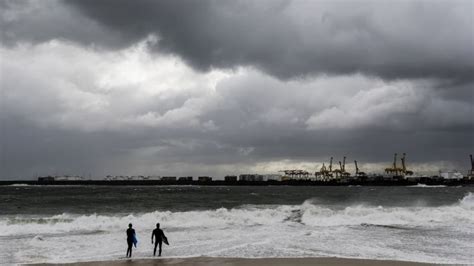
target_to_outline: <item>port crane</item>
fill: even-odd
[[[413,171],[409,170],[407,170],[406,165],[406,153],[403,153],[403,155],[400,160],[401,160],[402,166],[401,168],[397,166],[397,153],[394,154],[394,159],[392,167],[386,168],[385,167],[385,171],[387,174],[391,174],[395,176],[400,176],[413,175]]]
[[[366,173],[359,170],[357,161],[356,160],[354,161],[355,165],[355,170],[356,168],[355,176],[359,178],[363,178],[367,177]]]
[[[349,175],[351,174],[345,171],[346,155],[345,157],[344,155],[342,163],[341,161],[338,162],[339,166],[339,169],[334,169],[336,170],[332,171],[335,175],[336,178],[347,177],[351,176]]]
[[[328,169],[324,163],[323,162],[323,166],[320,169],[320,171],[316,172],[315,173],[316,178],[321,180],[325,180],[325,181],[330,179],[331,176],[332,178],[332,174]]]
[[[319,172],[315,172],[315,175],[318,179],[318,177],[325,181],[332,179],[333,175],[332,166],[333,161],[333,157],[331,157],[330,160],[329,167],[326,167],[324,163],[323,162],[323,166],[321,167]]]
[[[474,179],[474,161],[473,156],[474,155],[470,154],[471,168],[471,169],[468,175],[468,179]]]
[[[350,173],[346,171],[345,167],[346,163],[346,155],[345,157],[344,155],[343,160],[341,167],[341,175],[344,177],[349,177],[350,175]]]
[[[320,171],[315,172],[314,174],[317,180],[318,179],[322,179],[323,175],[322,173],[325,171],[326,171],[326,167],[324,163],[323,162],[322,168],[321,166]]]
[[[388,174],[393,174],[395,176],[400,176],[400,173],[404,170],[401,168],[397,167],[397,153],[395,153],[393,162],[392,167],[385,168],[385,172]]]
[[[470,154],[471,166],[470,174],[473,175],[474,175],[474,161],[473,156],[474,155]]]
[[[309,172],[308,172],[304,170],[296,169],[293,169],[289,170],[282,170],[278,172],[283,172],[285,175],[291,179],[295,179],[306,178],[306,180],[309,176]]]
[[[339,178],[341,176],[342,170],[342,166],[341,161],[338,162],[339,164],[340,169],[335,169],[331,172],[333,172],[335,176],[335,178]]]
[[[413,171],[409,170],[406,169],[405,158],[406,158],[406,154],[404,152],[403,155],[401,159],[402,165],[402,173],[405,175],[413,175]]]

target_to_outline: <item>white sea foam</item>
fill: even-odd
[[[461,207],[465,208],[466,209],[473,210],[474,208],[474,194],[470,192],[469,194],[464,197],[459,201]]]
[[[248,205],[238,208],[180,212],[171,211],[124,215],[84,215],[64,214],[45,217],[22,216],[0,217],[0,246],[8,249],[14,256],[8,258],[13,263],[38,262],[62,262],[86,260],[112,259],[123,256],[124,242],[124,228],[130,221],[134,224],[141,241],[136,255],[145,256],[151,253],[151,246],[147,242],[151,230],[157,221],[161,222],[171,242],[171,246],[166,247],[166,256],[190,256],[281,257],[330,256],[346,257],[396,259],[429,262],[454,263],[468,263],[474,261],[474,256],[465,251],[474,249],[474,195],[470,192],[457,203],[449,206],[427,207],[388,207],[359,205],[336,208],[317,204],[315,200],[309,199],[300,205]]]
[[[446,185],[432,185],[420,184],[420,183],[416,185],[408,186],[409,187],[425,188],[432,188],[447,187]]]
[[[4,218],[0,220],[0,236],[63,233],[93,231],[108,231],[119,230],[131,220],[147,226],[152,225],[158,220],[171,225],[175,228],[194,228],[198,227],[223,228],[234,226],[251,226],[264,225],[269,226],[281,223],[290,223],[295,222],[307,225],[325,227],[344,226],[366,224],[393,225],[425,226],[431,224],[465,224],[474,223],[474,195],[470,193],[453,205],[434,207],[389,207],[356,205],[338,209],[314,204],[312,199],[307,200],[301,205],[280,205],[276,206],[268,205],[261,206],[255,205],[248,205],[232,209],[221,208],[214,210],[177,212],[165,211],[158,211],[142,214],[116,215],[75,215],[66,213],[47,217],[19,216]]]
[[[20,187],[24,187],[31,186],[33,185],[19,183],[17,184],[12,184],[7,186]]]

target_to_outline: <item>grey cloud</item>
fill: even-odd
[[[472,15],[469,11],[470,2],[337,2],[333,3],[289,1],[270,2],[174,1],[71,1],[1,1],[2,40],[1,165],[0,178],[27,177],[37,174],[192,174],[220,174],[233,170],[245,171],[255,164],[288,159],[307,162],[326,161],[328,156],[356,158],[362,162],[383,163],[390,160],[393,152],[408,152],[410,164],[447,160],[464,169],[468,155],[473,149],[473,92]],[[232,68],[228,75],[210,89],[205,76],[217,68]],[[113,81],[122,77],[132,77],[137,74],[122,72],[131,69],[155,75],[122,84]],[[177,55],[195,68],[205,71],[196,73],[180,62],[167,63],[162,53]],[[119,65],[122,60],[135,62],[135,58],[121,58],[131,51],[144,59],[131,67]],[[159,42],[142,41],[151,34],[157,34]],[[140,42],[146,46],[142,52],[136,45]],[[181,69],[169,71],[176,63]]]
[[[263,163],[290,158],[295,161],[303,161],[314,162],[308,170],[316,169],[316,162],[327,161],[329,156],[340,158],[345,155],[351,160],[356,159],[363,163],[384,163],[390,161],[393,151],[408,152],[409,164],[431,162],[441,160],[449,160],[462,170],[468,167],[467,154],[473,147],[470,131],[446,132],[440,131],[396,132],[379,130],[361,131],[337,131],[309,132],[294,128],[281,133],[279,128],[247,128],[242,136],[214,133],[206,134],[193,132],[152,129],[130,133],[131,132],[104,131],[85,134],[79,131],[54,128],[42,128],[20,118],[9,116],[13,119],[4,120],[1,178],[30,178],[38,174],[78,174],[102,177],[108,174],[118,174],[203,175],[220,176],[227,173],[241,173],[247,171],[254,163]],[[249,148],[250,153],[243,152],[245,147]],[[226,169],[219,169],[223,164]]]
[[[324,73],[343,74],[361,72],[390,79],[401,78],[433,77],[459,80],[472,79],[474,67],[474,60],[472,22],[472,3],[465,1],[448,2],[434,1],[401,2],[359,1],[342,2],[272,1],[259,2],[247,1],[146,1],[134,2],[132,7],[127,1],[72,1],[83,13],[114,31],[120,32],[127,41],[136,40],[153,33],[161,37],[159,47],[179,55],[196,67],[203,69],[214,67],[233,67],[237,65],[254,65],[275,76],[285,78]]]
[[[52,39],[67,39],[83,43],[92,44],[96,42],[100,39],[100,43],[107,44],[116,43],[120,41],[119,37],[110,32],[106,35],[104,29],[100,24],[81,15],[79,11],[69,8],[54,0],[39,1],[23,0],[2,0],[1,3],[0,17],[1,43],[4,45],[13,46],[23,42],[29,42],[38,43],[48,41]]]
[[[380,83],[355,77],[346,79],[336,78],[318,82],[288,83],[257,75],[251,75],[244,77],[231,79],[219,84],[217,90],[225,100],[228,111],[223,110],[209,114],[222,131],[227,130],[222,136],[228,144],[254,146],[253,156],[276,156],[273,158],[319,158],[331,153],[342,154],[347,153],[353,156],[368,156],[371,161],[380,159],[389,150],[407,150],[418,160],[439,158],[443,156],[461,158],[455,153],[466,154],[473,148],[473,140],[469,136],[474,128],[473,113],[471,98],[455,101],[445,101],[433,92],[432,86],[437,83],[423,82],[409,82],[409,87],[404,82]],[[320,115],[333,108],[339,108],[347,111],[342,115],[335,114],[328,117],[326,121],[309,130],[307,122],[313,115]],[[268,121],[266,113],[272,113],[280,109],[284,118],[275,123]],[[451,139],[451,134],[459,136],[455,139]],[[376,96],[370,96],[376,90]],[[334,123],[342,127],[334,127]],[[420,152],[420,147],[426,150]],[[442,155],[441,150],[447,152]]]
[[[324,73],[334,74],[363,73],[388,79],[407,78],[436,78],[460,81],[472,80],[474,65],[472,18],[472,3],[468,1],[415,1],[411,2],[367,1],[328,2],[316,1],[155,1],[140,0],[131,2],[124,0],[77,1],[71,0],[65,2],[47,1],[39,7],[37,2],[27,2],[36,9],[14,17],[15,10],[32,10],[17,4],[7,4],[8,8],[3,13],[4,34],[11,43],[19,40],[40,41],[53,38],[66,38],[83,43],[110,48],[124,48],[155,33],[161,39],[154,48],[176,54],[198,69],[207,70],[214,68],[233,68],[240,65],[252,65],[280,78],[286,79]]]

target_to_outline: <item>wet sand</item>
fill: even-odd
[[[113,261],[77,262],[79,263],[61,264],[61,265],[82,266],[97,265],[102,266],[129,265],[127,266],[144,265],[180,265],[189,266],[193,265],[202,266],[208,265],[213,266],[283,266],[301,265],[305,266],[314,265],[367,265],[371,266],[380,265],[406,266],[413,265],[430,265],[430,264],[400,261],[382,260],[351,259],[333,258],[269,258],[255,259],[233,258],[196,257],[194,258],[168,258],[132,259],[125,259]],[[58,265],[60,264],[40,264],[43,265]]]

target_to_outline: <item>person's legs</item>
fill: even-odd
[[[154,252],[153,251],[153,256],[156,256],[156,251],[158,243],[158,241],[155,241]]]
[[[128,246],[127,253],[127,257],[131,257],[132,255],[132,245],[133,245],[132,241],[127,241]]]
[[[159,241],[159,256],[161,256],[162,248],[162,241]]]

